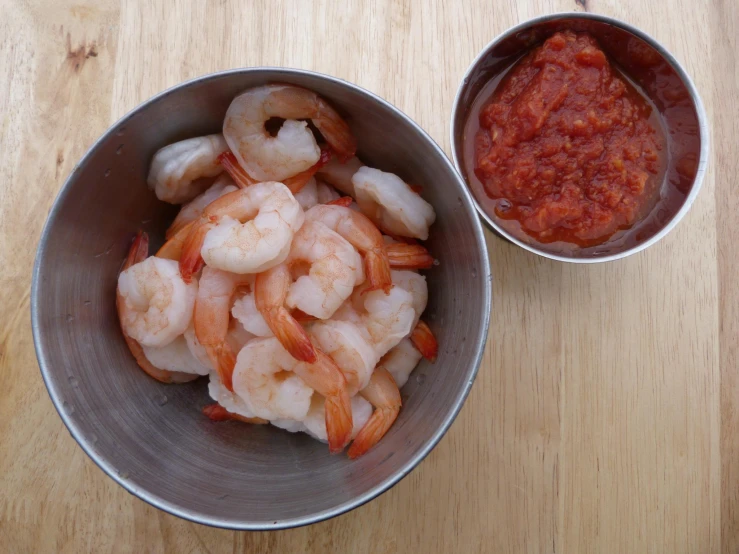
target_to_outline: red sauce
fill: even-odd
[[[665,140],[650,103],[613,68],[595,40],[589,34],[566,31],[554,35],[521,59],[505,76],[486,105],[481,110],[474,145],[475,173],[489,197],[496,199],[495,213],[501,219],[518,221],[521,230],[541,243],[563,242],[585,247],[601,244],[619,230],[631,227],[655,205],[665,163]]]

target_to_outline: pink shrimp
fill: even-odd
[[[344,238],[364,256],[367,276],[370,283],[369,291],[381,289],[387,293],[392,285],[388,257],[382,235],[375,225],[365,216],[347,207],[336,205],[316,205],[305,213],[306,221],[318,221]]]
[[[247,275],[240,275],[219,270],[206,266],[203,270],[195,304],[193,321],[195,334],[199,343],[204,347],[213,366],[218,373],[222,383],[229,391],[233,392],[232,377],[236,356],[227,340],[230,320],[231,300],[238,287],[242,285],[251,284],[253,276]]]
[[[120,291],[117,289],[116,302],[123,336],[133,356],[143,371],[153,378],[163,383],[185,383],[197,379],[199,375],[188,373],[164,370],[156,367],[148,361],[140,344],[126,333],[124,329],[123,310],[123,305],[125,301]],[[148,254],[149,243],[147,234],[139,231],[131,246],[122,270],[123,271],[138,263],[143,261],[147,258]]]
[[[348,451],[349,458],[354,459],[364,454],[376,444],[388,431],[398,416],[402,403],[399,390],[391,374],[383,366],[379,366],[374,370],[368,385],[359,393],[375,407],[373,414],[354,440]]]
[[[316,362],[316,352],[305,330],[293,317],[285,307],[285,303],[292,280],[287,264],[281,264],[258,275],[255,281],[255,304],[270,329],[285,348],[295,359],[312,363]]]

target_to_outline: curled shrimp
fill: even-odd
[[[199,218],[204,208],[217,198],[238,189],[228,174],[223,174],[205,191],[182,207],[170,226],[166,231],[165,238],[169,239],[176,235],[179,231],[189,223]]]
[[[180,268],[183,278],[187,281],[205,263],[215,268],[240,274],[258,273],[283,262],[289,253],[294,234],[303,225],[304,213],[292,194],[282,183],[264,182],[226,194],[207,206],[199,219],[195,221],[183,246],[180,261]]]
[[[352,157],[344,162],[335,158],[331,160],[318,170],[318,174],[320,178],[337,189],[344,194],[353,197],[355,196],[355,190],[352,178],[357,171],[364,166],[358,158]]]
[[[187,202],[202,192],[210,183],[204,178],[213,178],[222,172],[222,167],[218,164],[217,157],[228,148],[222,134],[192,138],[163,147],[157,151],[152,160],[147,182],[160,200],[175,204]]]
[[[352,245],[344,238],[318,221],[305,222],[301,229],[295,234],[287,261],[287,265],[309,268],[308,273],[300,276],[290,287],[285,303],[290,308],[297,308],[303,312],[321,319],[328,319],[352,292],[355,286],[364,281],[364,276],[361,257]]]
[[[319,348],[333,359],[346,378],[349,394],[353,396],[367,385],[373,370],[378,361],[378,357],[374,349],[364,337],[360,328],[354,323],[347,321],[329,320],[316,323],[311,328],[311,334]]]
[[[124,333],[142,345],[157,347],[165,346],[184,333],[190,323],[198,287],[196,282],[186,283],[180,275],[176,262],[155,257],[146,258],[141,255],[145,246],[148,250],[148,240],[141,234],[133,245],[142,251],[134,253],[133,258],[142,260],[131,264],[127,259],[126,268],[119,274],[117,292],[119,316]]]
[[[366,215],[384,231],[397,235],[417,238],[423,240],[428,239],[429,227],[434,221],[436,216],[432,206],[427,202],[396,175],[364,166],[360,168],[352,177],[356,199],[360,209]]]
[[[255,336],[261,338],[275,336],[262,315],[256,307],[255,295],[252,291],[235,300],[231,312],[232,316],[243,325],[244,329]]]
[[[373,223],[365,216],[346,207],[335,205],[316,205],[305,213],[305,221],[318,221],[344,238],[364,256],[367,278],[371,284],[368,290],[383,289],[386,293],[392,285],[388,256],[382,235]]]
[[[280,264],[256,276],[254,291],[255,306],[263,317],[266,323],[282,345],[296,360],[314,363],[317,359],[316,352],[307,333],[303,328],[291,315],[285,306],[286,300],[292,281],[289,269],[286,264]]]
[[[237,394],[227,389],[221,381],[217,373],[211,373],[208,388],[209,394],[213,400],[230,414],[243,421],[245,419],[251,422],[257,422],[252,420],[266,421],[261,418],[257,418],[251,408],[244,399]],[[236,419],[232,416],[231,419]]]
[[[211,364],[215,368],[224,387],[229,391],[233,391],[232,378],[236,354],[227,339],[229,331],[231,302],[238,286],[252,284],[253,276],[230,273],[207,266],[203,269],[194,309],[193,324],[197,340],[206,351]]]
[[[320,160],[320,150],[312,132],[305,121],[295,121],[299,119],[310,119],[336,153],[343,159],[353,156],[356,149],[356,142],[347,124],[332,107],[314,92],[299,87],[287,85],[266,85],[248,90],[235,98],[227,110],[223,128],[224,137],[239,163],[251,177],[259,181],[280,181],[307,170]],[[276,136],[272,137],[265,127],[266,122],[273,117],[286,119]]]
[[[350,300],[344,303],[334,315],[333,320],[348,321],[355,324],[369,344],[373,347],[378,358],[382,356],[411,332],[415,323],[416,314],[412,294],[397,285],[394,285],[386,295],[383,291],[372,291],[365,294],[364,287],[358,287],[352,295]]]
[[[373,373],[369,384],[359,393],[373,405],[375,409],[371,417],[356,437],[348,451],[349,458],[354,459],[364,454],[375,445],[388,431],[398,416],[402,403],[399,389],[392,376],[384,367],[378,366]]]
[[[141,369],[151,377],[163,383],[184,383],[196,379],[198,375],[176,371],[169,371],[157,367],[148,360],[141,345],[127,333],[123,315],[124,311],[125,298],[117,290],[116,304],[123,336],[128,347]],[[139,232],[133,242],[121,271],[125,271],[133,266],[144,261],[148,255],[148,236],[144,233]]]
[[[277,419],[303,420],[310,406],[310,396],[314,390],[325,398],[326,405],[325,418],[330,452],[340,452],[350,440],[353,426],[351,404],[344,376],[329,356],[317,349],[317,362],[312,364],[295,360],[282,346],[275,337],[251,340],[239,353],[233,375],[234,391],[244,399],[258,417],[272,420]]]

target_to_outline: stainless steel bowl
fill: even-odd
[[[192,521],[231,529],[260,530],[299,526],[341,514],[381,494],[412,470],[441,439],[463,404],[476,375],[486,340],[490,308],[489,265],[482,229],[465,186],[444,153],[417,124],[384,100],[348,82],[307,71],[264,68],[227,71],[183,83],[143,103],[108,130],[76,165],[53,206],[40,241],[34,269],[31,306],[34,338],[40,367],[51,398],[73,437],[93,460],[120,485],[156,507]],[[377,447],[355,462],[342,455],[330,456],[326,446],[304,435],[290,434],[273,427],[211,422],[199,412],[209,401],[205,380],[185,385],[162,385],[139,370],[120,334],[114,302],[117,274],[135,231],[143,227],[158,242],[176,210],[157,200],[144,184],[150,160],[158,147],[189,137],[219,132],[228,105],[237,93],[247,88],[275,81],[300,85],[318,92],[346,115],[359,143],[359,155],[370,165],[398,173],[411,182],[424,184],[424,195],[438,213],[428,245],[441,263],[428,273],[430,300],[425,317],[440,341],[440,355],[434,366],[422,361],[403,390],[403,408],[395,425]]]
[[[551,259],[570,262],[589,263],[616,260],[638,252],[656,243],[675,227],[691,207],[701,187],[708,159],[709,135],[706,113],[693,82],[675,58],[652,37],[624,22],[602,15],[576,12],[547,15],[526,21],[509,29],[489,43],[472,63],[462,80],[453,105],[450,128],[453,160],[472,192],[478,212],[495,233],[529,251]],[[514,234],[497,220],[483,187],[468,164],[465,154],[465,128],[475,99],[480,100],[483,87],[500,76],[526,52],[556,32],[568,29],[592,34],[610,57],[647,96],[658,111],[666,132],[668,151],[668,169],[660,188],[660,198],[652,211],[634,227],[634,232],[620,231],[604,245],[584,249],[545,245],[522,233]]]

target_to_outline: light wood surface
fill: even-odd
[[[183,0],[0,0],[0,377],[0,552],[325,552],[738,553],[739,547],[739,191],[737,38],[739,6],[734,0],[647,2],[643,0],[396,1],[354,2]],[[713,152],[703,190],[685,220],[663,242],[631,258],[607,265],[575,266],[543,260],[488,235],[495,285],[490,339],[476,384],[456,423],[426,461],[386,495],[348,514],[307,528],[269,533],[237,533],[191,524],[159,511],[123,491],[90,461],[69,435],[47,396],[34,355],[29,316],[30,275],[37,240],[54,197],[71,168],[95,138],[124,113],[162,89],[201,74],[232,67],[270,65],[308,68],[348,79],[388,99],[420,123],[449,152],[448,118],[457,85],[470,61],[488,41],[514,23],[547,12],[585,9],[623,18],[654,36],[682,61],[700,89],[713,127]]]

